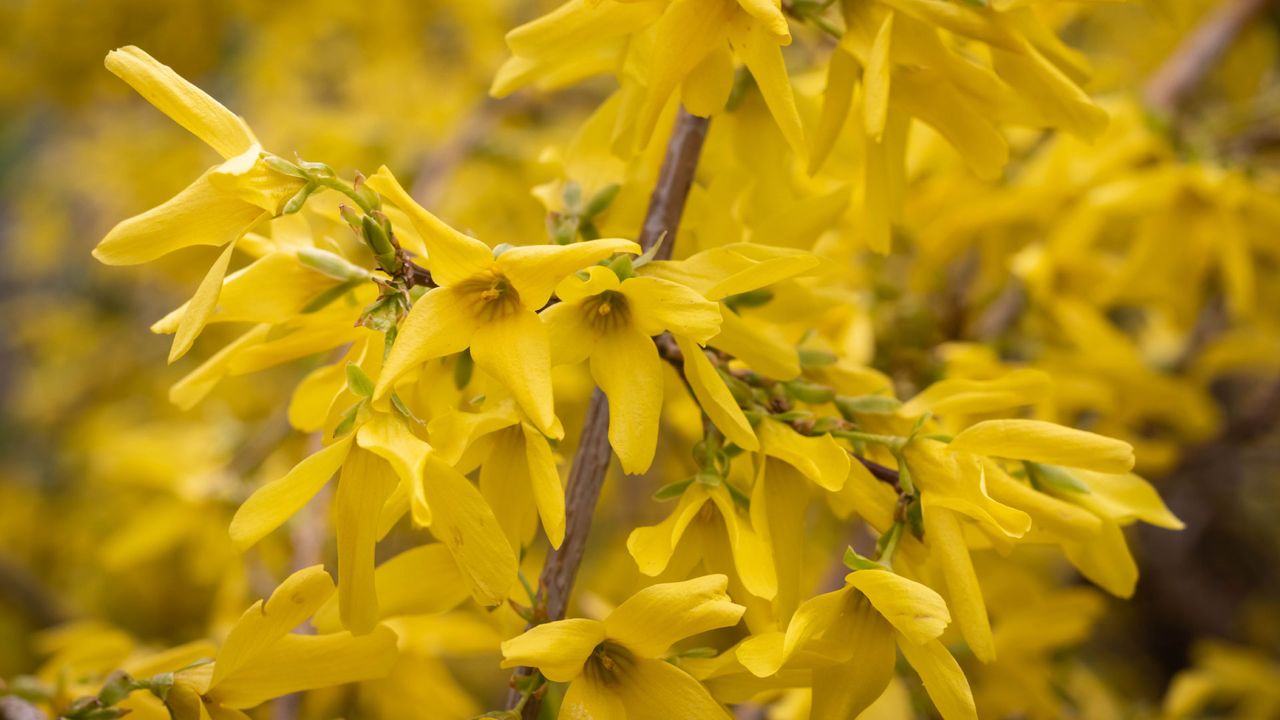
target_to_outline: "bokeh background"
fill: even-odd
[[[272,588],[290,559],[271,546],[241,559],[226,541],[226,526],[236,506],[259,481],[276,476],[305,454],[308,439],[289,432],[282,409],[308,362],[227,380],[209,400],[186,412],[169,405],[167,388],[236,332],[212,326],[188,359],[166,367],[167,342],[146,327],[188,297],[213,258],[213,250],[189,249],[142,268],[104,268],[88,252],[115,222],[164,201],[211,163],[210,152],[102,68],[105,52],[128,43],[142,47],[246,118],[266,148],[328,163],[344,174],[385,164],[413,183],[415,196],[455,224],[490,239],[542,237],[547,213],[530,188],[559,176],[554,156],[613,85],[601,79],[555,94],[522,93],[499,102],[486,97],[492,74],[505,57],[504,32],[555,5],[524,0],[285,0],[6,0],[0,14],[0,677],[113,662],[141,646],[166,646],[198,638]],[[1116,128],[1100,148],[1058,143],[1058,166],[1013,165],[1001,183],[983,184],[959,171],[914,178],[897,252],[863,277],[873,338],[867,360],[911,388],[965,361],[960,343],[982,344],[1009,360],[1029,359],[1075,381],[1068,392],[1105,394],[1123,433],[1138,441],[1140,464],[1188,527],[1182,534],[1147,528],[1131,537],[1142,573],[1136,598],[1089,614],[1083,656],[1121,703],[1084,711],[1081,717],[1103,717],[1119,706],[1154,714],[1177,672],[1207,666],[1280,703],[1280,385],[1280,213],[1249,226],[1250,303],[1242,309],[1206,252],[1225,234],[1215,201],[1223,176],[1275,199],[1280,126],[1276,19],[1264,12],[1238,39],[1187,104],[1177,143],[1165,143],[1166,130],[1131,110],[1144,82],[1214,4],[1200,0],[1047,6],[1069,44],[1086,51],[1095,64],[1089,88],[1117,109]],[[1129,165],[1163,164],[1203,176],[1203,198],[1188,190],[1100,232],[1101,260],[1072,269],[1055,287],[1100,308],[1125,347],[1072,343],[1034,307],[1040,296],[1009,280],[1010,259],[1056,230],[1054,214],[1107,175],[1098,157],[1140,135],[1150,146]],[[423,661],[418,677],[451,672],[461,684],[441,682],[424,700],[460,713],[480,711],[489,699],[470,691],[492,681],[494,661],[444,634],[450,669]],[[619,537],[638,523],[632,503],[620,503],[604,521]],[[799,42],[795,52],[800,88],[821,89]],[[1023,158],[1054,141],[1029,134],[1013,143]],[[292,539],[319,560],[333,552],[321,538]],[[993,605],[1017,602],[1017,585],[995,591]],[[1091,157],[1093,173],[1072,173],[1073,161]]]

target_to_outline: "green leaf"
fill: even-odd
[[[834,402],[841,413],[847,420],[853,420],[853,414],[894,414],[903,404],[897,399],[891,396],[877,395],[864,395],[862,396],[837,396]]]
[[[373,382],[361,368],[354,363],[349,362],[345,367],[348,388],[355,394],[364,398],[369,398],[373,396],[375,386]]]
[[[614,183],[603,187],[592,196],[582,211],[582,215],[587,218],[593,218],[601,213],[609,207],[616,198],[620,191],[621,185]]]
[[[1024,461],[1029,476],[1033,483],[1038,486],[1063,492],[1070,492],[1084,494],[1090,494],[1090,488],[1064,468],[1054,465],[1036,463],[1029,461]]]
[[[394,410],[406,419],[420,425],[425,424],[420,418],[416,417],[408,407],[398,395],[394,391],[389,399]]]
[[[472,379],[474,368],[474,361],[468,348],[459,353],[454,367],[453,378],[455,387],[459,390],[465,389]]]
[[[847,547],[843,557],[843,563],[853,571],[868,569],[884,569],[884,567],[878,563],[857,553],[851,546]]]
[[[333,432],[333,437],[338,437],[346,434],[353,429],[357,419],[360,410],[367,401],[364,400],[352,406],[343,416]]]
[[[674,482],[663,486],[653,493],[652,498],[657,501],[666,501],[680,497],[695,479],[692,476],[683,480]]]
[[[773,300],[774,294],[771,290],[765,289],[757,289],[725,297],[722,302],[732,310],[737,311],[741,309],[757,307],[763,306]]]
[[[800,363],[803,368],[813,368],[829,366],[835,363],[838,358],[834,353],[823,350],[800,348],[798,352]]]

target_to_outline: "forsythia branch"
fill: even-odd
[[[1143,95],[1147,103],[1153,110],[1168,115],[1175,112],[1193,88],[1197,86],[1243,30],[1258,15],[1270,4],[1271,0],[1227,0],[1223,4],[1210,11],[1195,30],[1186,36],[1178,47],[1147,82]]]

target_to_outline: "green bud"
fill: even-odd
[[[340,217],[350,226],[353,231],[359,234],[362,226],[361,214],[346,204],[340,204],[339,209]]]
[[[811,383],[801,379],[797,379],[783,384],[788,395],[797,400],[811,404],[821,404],[829,402],[835,398],[835,392],[830,388],[819,384]]]
[[[356,395],[365,398],[369,398],[373,396],[375,386],[373,382],[363,370],[358,365],[349,362],[345,367],[348,388]]]
[[[882,565],[874,561],[859,554],[850,546],[846,550],[843,557],[843,563],[853,571],[868,569],[884,569]]]
[[[262,158],[263,162],[272,170],[288,176],[307,179],[307,173],[303,169],[279,156],[265,154]]]
[[[288,215],[293,214],[301,210],[311,195],[321,187],[313,182],[308,182],[284,204],[281,210],[281,215]]]
[[[1088,486],[1081,481],[1067,470],[1058,466],[1024,461],[1029,477],[1034,485],[1040,488],[1072,493],[1087,494],[1091,492]]]
[[[297,164],[306,172],[308,177],[320,179],[332,179],[336,177],[336,174],[332,168],[325,163],[302,161],[300,158]]]
[[[351,263],[337,254],[318,248],[309,247],[299,249],[296,254],[300,263],[307,267],[336,280],[345,281],[366,281],[371,277],[370,273],[365,269]]]
[[[580,214],[582,198],[581,191],[581,186],[575,181],[569,180],[564,186],[562,192],[562,200],[566,209],[575,215]]]
[[[474,369],[474,361],[468,348],[457,355],[457,361],[454,367],[453,379],[455,387],[460,390],[464,389],[471,381]]]
[[[103,705],[110,706],[117,704],[129,696],[135,690],[140,689],[144,686],[123,671],[115,671],[108,676],[97,696]]]
[[[614,183],[605,186],[596,192],[590,199],[582,212],[583,216],[589,218],[593,218],[601,213],[609,207],[616,198],[620,191],[621,185]]]
[[[691,485],[695,478],[691,477],[680,481],[673,482],[663,486],[653,493],[652,498],[657,501],[667,501],[681,496],[687,488]]]
[[[401,265],[398,253],[383,225],[368,214],[362,217],[362,235],[372,250],[380,266],[389,273],[393,274],[399,270]]]
[[[877,395],[853,396],[836,396],[834,403],[841,414],[847,420],[853,421],[856,414],[893,414],[901,407],[902,403],[894,397]]]
[[[813,368],[829,366],[835,363],[838,359],[835,354],[824,350],[810,349],[800,348],[798,353],[801,366],[805,368]]]
[[[366,178],[362,173],[356,170],[353,187],[358,200],[362,207],[370,211],[375,211],[381,208],[381,200],[379,195],[365,184]]]

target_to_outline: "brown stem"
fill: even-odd
[[[1270,0],[1226,0],[1221,5],[1209,12],[1196,28],[1188,35],[1147,82],[1143,92],[1144,100],[1153,110],[1165,114],[1174,114],[1184,100],[1214,66],[1244,28],[1269,4]]]
[[[562,546],[548,555],[538,582],[548,621],[563,620],[586,546],[593,514],[612,455],[608,439],[608,402],[602,391],[596,388],[590,401],[566,490],[566,528]],[[691,115],[681,108],[673,128],[662,167],[650,200],[640,235],[640,244],[646,251],[661,239],[665,239],[655,255],[656,259],[669,259],[709,124],[708,119]],[[534,694],[524,705],[521,716],[527,720],[538,718],[542,696]],[[514,690],[508,697],[508,708],[514,708],[521,698]],[[533,671],[529,668],[520,668],[516,674],[527,675]]]

